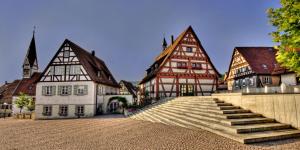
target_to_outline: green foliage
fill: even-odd
[[[300,73],[300,51],[299,53],[300,45],[300,1],[298,0],[281,0],[280,2],[282,6],[281,8],[270,8],[268,11],[268,15],[270,19],[270,23],[274,26],[276,27],[277,31],[271,33],[272,37],[273,37],[273,41],[279,43],[279,45],[275,47],[278,51],[276,59],[283,66],[287,68],[292,71],[296,72],[299,77]]]
[[[29,99],[27,106],[27,109],[32,112],[34,109],[35,111],[35,101],[33,99]]]
[[[20,113],[21,113],[24,107],[28,106],[29,102],[32,101],[34,101],[24,93],[20,93],[19,96],[15,102],[14,102],[19,109],[20,107]]]

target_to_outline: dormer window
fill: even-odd
[[[262,66],[264,69],[268,69],[266,64],[262,64]]]

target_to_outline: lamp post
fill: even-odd
[[[8,104],[7,103],[3,103],[4,107],[4,120],[6,116],[6,108]]]

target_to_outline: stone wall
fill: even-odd
[[[282,123],[290,124],[294,127],[300,129],[300,94],[270,94],[244,95],[240,93],[225,93],[223,94],[213,94],[212,96],[213,98],[217,98],[226,102],[231,103],[234,105],[242,107],[242,108],[251,110],[252,112],[259,113],[269,118],[273,118]]]

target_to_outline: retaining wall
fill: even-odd
[[[242,108],[251,110],[252,112],[259,113],[269,118],[273,118],[282,123],[290,124],[294,127],[300,129],[300,94],[266,94],[248,95],[244,95],[240,93],[225,93],[223,94],[212,94],[212,98],[217,98],[226,102],[231,103],[234,105],[242,107]]]

